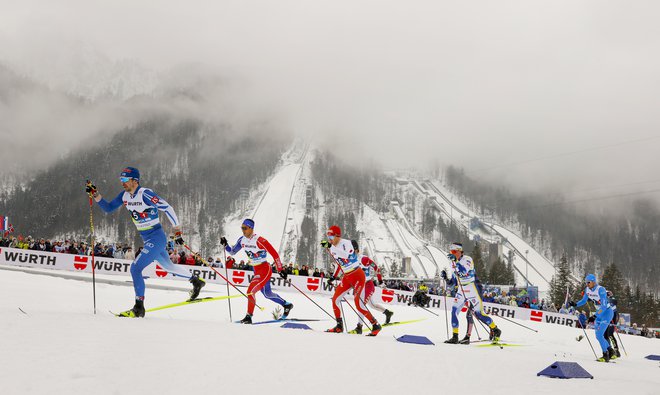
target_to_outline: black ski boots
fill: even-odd
[[[459,342],[458,335],[457,333],[453,333],[452,338],[449,339],[444,342],[444,343],[449,344],[458,344]]]
[[[355,329],[349,332],[351,334],[362,334],[362,323],[358,323]]]
[[[492,337],[490,340],[494,343],[498,343],[500,340],[500,338],[502,331],[497,327],[493,328],[492,329]]]
[[[280,319],[283,320],[287,318],[290,312],[294,306],[292,303],[286,303],[288,304],[284,305],[284,310],[282,315]]]
[[[337,325],[333,328],[326,330],[326,332],[333,333],[341,333],[344,331],[343,322],[342,318],[337,318],[336,321],[337,321]]]
[[[118,314],[119,317],[140,318],[145,316],[144,300],[136,300],[135,303],[134,307],[131,309]]]
[[[382,328],[380,324],[378,322],[374,322],[373,324],[372,322],[372,329],[370,333],[366,335],[371,337],[375,336],[380,332]]]
[[[385,325],[388,325],[390,323],[391,319],[392,315],[393,317],[393,312],[390,311],[386,309],[384,312],[384,313],[386,317]]]
[[[205,285],[206,284],[204,280],[199,278],[196,274],[188,281],[193,285],[193,289],[189,292],[190,297],[189,300],[195,300],[199,295],[201,290]]]
[[[609,362],[610,360],[610,355],[608,351],[604,351],[606,352],[603,352],[603,356],[597,359],[598,362]]]

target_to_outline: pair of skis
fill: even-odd
[[[233,298],[242,297],[239,293],[238,295],[231,295],[227,296],[227,295],[215,297],[210,297],[200,298],[192,300],[164,305],[148,309],[144,312],[152,312],[172,308],[194,304],[229,299]],[[120,317],[120,314],[110,311],[114,316]]]

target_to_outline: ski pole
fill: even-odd
[[[223,265],[225,269],[225,273],[227,278],[228,278],[228,271],[227,266],[226,251],[223,245]],[[228,305],[230,318],[230,322],[233,322],[232,313],[231,302],[231,298],[229,298],[228,301]],[[227,295],[230,296],[229,283],[230,282],[226,281]]]
[[[325,313],[333,319],[335,319],[335,317],[329,313],[318,304],[312,299],[304,292],[297,287],[296,285],[291,282],[290,281],[290,285],[308,299],[318,307]]]
[[[188,245],[184,244],[183,243],[184,248],[185,248],[193,254],[199,257],[199,258],[201,262],[212,270],[233,287],[241,294],[244,296],[249,299],[249,296],[242,291],[240,289],[230,282],[228,278],[222,275],[219,271],[214,268],[207,262],[197,253],[192,250]],[[259,308],[262,311],[264,311],[264,308],[258,305],[255,299],[255,306]]]
[[[447,339],[449,339],[448,320],[448,318],[447,307],[448,309],[447,302],[446,294],[447,290],[447,282],[445,278],[444,280],[445,284],[445,288],[443,293],[444,301],[445,321],[446,327]]]
[[[341,329],[343,330],[348,328],[347,325],[346,316],[343,308],[343,304],[341,300],[340,302],[340,304],[342,319],[342,325],[345,327]],[[349,334],[347,330],[344,331],[346,332],[344,333]],[[344,302],[346,301],[344,300],[343,300]]]
[[[594,349],[592,345],[584,327],[582,324],[579,324],[583,331],[584,335],[588,342],[597,360],[599,358]]]
[[[414,304],[415,307],[419,307],[424,310],[436,316],[438,316],[440,315],[436,313],[425,307],[420,305]],[[409,306],[412,303],[408,303]]]
[[[625,355],[628,356],[627,351],[626,353],[625,347],[622,341],[618,331],[618,327],[617,329],[615,325],[615,332],[623,350],[624,350]]]
[[[94,314],[96,314],[96,294],[95,290],[96,286],[95,281],[95,259],[94,250],[95,240],[94,235],[93,212],[93,197],[92,193],[89,193],[90,222],[91,236],[90,234],[91,243],[90,247],[91,251],[91,256],[92,260],[91,263],[92,267],[93,301]],[[91,185],[91,181],[87,179],[87,186]]]
[[[512,323],[517,325],[534,332],[538,334],[538,330],[533,329],[522,324],[516,322],[503,316],[497,316],[497,317],[505,320]]]
[[[366,322],[363,318],[361,314],[343,297],[343,301],[354,311],[362,323],[364,323],[365,327],[369,329],[371,331],[372,329]]]
[[[474,328],[478,338],[481,342],[481,337],[479,333],[479,331],[477,325],[473,325],[475,320],[484,325],[479,319],[474,311],[474,309],[471,302],[468,301],[468,305],[471,312],[472,318],[473,323],[472,324]]]

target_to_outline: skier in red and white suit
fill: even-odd
[[[328,249],[337,264],[337,268],[332,277],[328,279],[328,283],[332,285],[333,281],[337,280],[340,273],[343,274],[341,282],[336,288],[332,299],[333,305],[333,309],[337,322],[337,326],[327,331],[328,332],[342,333],[344,328],[339,304],[344,295],[352,289],[354,293],[354,299],[357,310],[371,322],[372,326],[372,330],[369,336],[376,336],[381,329],[381,327],[373,316],[368,310],[361,299],[362,292],[365,286],[366,278],[364,271],[361,270],[361,266],[356,249],[352,241],[341,238],[341,229],[335,225],[330,227],[327,233],[328,240],[321,241],[321,246]]]
[[[367,306],[385,314],[386,318],[385,325],[389,324],[393,313],[381,305],[374,302],[372,297],[375,292],[376,284],[376,277],[377,279],[378,285],[383,285],[383,279],[379,268],[372,259],[365,255],[361,255],[359,250],[357,250],[358,254],[358,258],[361,264],[361,268],[365,273],[366,280],[363,292],[362,299],[367,305]],[[362,322],[358,322],[357,327],[350,333],[362,334]]]
[[[248,310],[246,316],[239,322],[245,324],[252,324],[252,317],[256,304],[255,293],[261,291],[264,296],[268,299],[283,306],[284,310],[283,314],[281,318],[286,319],[293,307],[292,303],[288,302],[280,296],[271,290],[271,283],[272,269],[267,260],[267,255],[270,254],[273,258],[279,275],[286,280],[287,275],[284,271],[280,258],[277,252],[265,238],[254,233],[255,222],[251,219],[245,219],[241,227],[243,235],[239,238],[234,246],[229,246],[225,237],[221,237],[221,243],[229,254],[236,255],[242,248],[250,259],[249,264],[253,266],[254,276],[250,283],[247,291],[248,297]]]

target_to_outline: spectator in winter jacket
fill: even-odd
[[[315,268],[313,273],[313,277],[321,277],[321,274],[318,268]]]
[[[214,267],[222,268],[224,267],[222,263],[222,259],[219,257],[218,256],[215,260],[215,262],[213,264]]]
[[[132,247],[128,246],[130,247],[127,247],[125,252],[124,253],[124,259],[131,260],[131,261],[135,260],[135,255],[132,249]]]

